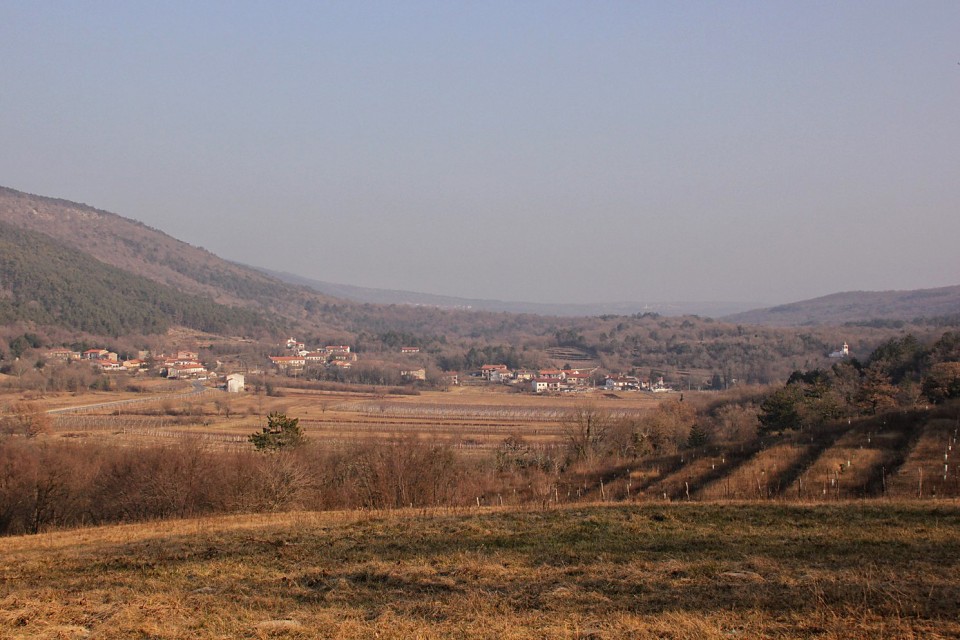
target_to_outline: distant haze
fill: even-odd
[[[588,3],[546,2],[140,3],[5,3],[0,12],[0,185],[83,202],[133,218],[230,259],[328,282],[465,297],[550,303],[700,300],[779,304],[840,291],[931,288],[960,282],[960,2],[856,2]]]

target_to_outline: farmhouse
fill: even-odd
[[[543,378],[561,380],[565,379],[566,374],[563,370],[557,369],[543,369],[538,372],[538,378]]]
[[[499,372],[505,372],[509,371],[507,365],[503,364],[485,364],[480,367],[481,375],[485,380],[490,380],[491,375],[494,371]]]
[[[135,373],[146,367],[146,361],[139,359],[130,359],[122,362],[122,367],[129,372]]]
[[[167,370],[167,377],[173,379],[181,379],[201,377],[207,374],[205,367],[200,362],[186,362],[180,363],[178,362]]]
[[[100,359],[95,361],[94,366],[105,372],[116,372],[125,370],[123,364],[115,360]]]
[[[400,374],[402,378],[410,380],[426,381],[426,370],[423,368],[419,368],[417,369],[410,369],[400,370]]]
[[[606,390],[637,390],[641,388],[641,382],[636,376],[614,375],[606,378],[604,386]]]
[[[562,380],[555,378],[538,377],[532,380],[531,383],[531,390],[536,393],[555,392],[561,391],[563,384]]]
[[[244,375],[240,373],[231,373],[226,376],[226,391],[229,393],[240,393],[244,390],[245,382]]]
[[[327,345],[325,348],[329,353],[334,354],[346,354],[351,352],[351,347],[348,345]]]
[[[670,392],[674,391],[674,389],[666,385],[664,381],[663,377],[659,377],[656,383],[650,386],[650,390],[656,393]]]
[[[47,359],[56,360],[61,360],[65,361],[70,360],[75,360],[80,358],[79,352],[75,352],[67,348],[55,348],[47,351],[44,355]]]
[[[300,356],[270,356],[270,359],[274,366],[280,371],[286,371],[296,369],[300,369],[304,367],[306,363],[305,357]]]
[[[590,379],[590,375],[586,373],[574,372],[567,372],[565,375],[565,380],[568,385],[579,387],[588,386]]]
[[[400,352],[402,354],[413,354],[420,353],[420,347],[401,347]]]

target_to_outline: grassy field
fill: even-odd
[[[4,638],[791,638],[951,638],[959,636],[960,505],[955,502],[916,504],[874,502],[800,506],[776,504],[690,504],[586,507],[520,511],[296,513],[194,520],[98,528],[0,540],[0,635]]]
[[[324,391],[284,388],[276,398],[251,393],[235,396],[212,390],[202,396],[163,401],[163,390],[175,394],[191,387],[181,384],[176,387],[156,387],[152,394],[121,392],[89,394],[49,394],[34,403],[44,409],[139,398],[151,401],[135,406],[109,406],[81,413],[56,417],[53,426],[55,435],[121,438],[135,437],[140,441],[169,441],[186,434],[201,435],[211,441],[231,445],[245,445],[247,436],[263,427],[266,415],[276,410],[297,418],[310,439],[331,444],[361,440],[380,441],[415,435],[423,440],[436,441],[463,449],[480,451],[493,449],[509,435],[522,435],[534,442],[559,442],[565,438],[559,421],[575,406],[589,401],[616,414],[636,414],[654,408],[660,400],[642,393],[606,394],[599,392],[574,396],[540,396],[509,392],[497,386],[454,387],[451,391],[424,391],[418,395],[389,395],[380,390],[358,385],[356,391]]]

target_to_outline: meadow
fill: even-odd
[[[88,529],[0,539],[0,635],[6,638],[572,638],[950,638],[959,636],[960,506],[954,500],[934,503],[862,502],[804,505],[738,503],[593,505],[540,509],[491,508],[289,513],[193,519]]]

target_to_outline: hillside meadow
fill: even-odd
[[[581,505],[569,508],[306,512],[193,519],[87,529],[0,539],[0,637],[9,638],[573,638],[949,638],[958,636],[960,505],[955,501],[901,503],[884,501],[802,505],[733,503],[609,505]]]

